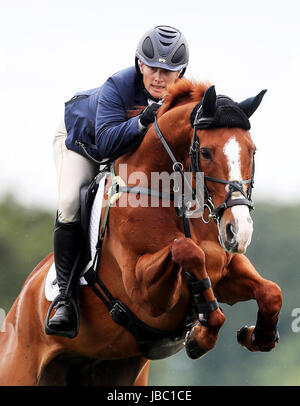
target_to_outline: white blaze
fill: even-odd
[[[232,181],[242,181],[241,177],[240,156],[240,150],[241,150],[240,146],[235,137],[231,137],[228,141],[224,146],[224,153],[227,158],[229,170],[229,180]]]
[[[246,249],[250,243],[253,230],[253,224],[252,220],[250,216],[248,207],[244,205],[239,205],[231,207],[232,213],[235,221],[236,241],[241,245],[241,249]],[[241,168],[240,154],[241,148],[236,138],[232,136],[224,146],[223,150],[225,155],[227,159],[229,171],[229,181],[242,181]],[[243,197],[240,192],[233,192],[231,196],[232,199],[239,198]],[[244,186],[244,190],[246,190],[245,185]],[[227,191],[229,190],[227,185]]]

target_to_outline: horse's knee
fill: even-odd
[[[198,268],[204,265],[205,261],[205,255],[202,249],[195,244],[190,238],[181,238],[174,240],[171,250],[172,254],[172,261],[181,265],[185,268]]]
[[[280,312],[282,304],[282,293],[280,287],[275,283],[271,281],[265,281],[265,283],[258,289],[257,294],[257,299],[261,313],[266,316],[270,315],[270,316],[278,314]]]
[[[223,312],[219,309],[217,309],[210,314],[208,324],[210,328],[211,329],[215,331],[219,331],[223,325],[226,319],[226,318]]]

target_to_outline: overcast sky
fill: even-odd
[[[200,80],[208,80],[215,84],[217,93],[225,94],[240,102],[266,88],[268,91],[260,107],[251,120],[251,133],[258,150],[256,160],[255,198],[289,202],[300,202],[299,150],[300,82],[300,0],[253,0],[249,1],[233,0],[158,0],[144,1],[104,0],[0,0],[0,141],[0,195],[11,188],[25,204],[35,202],[55,209],[57,196],[55,170],[53,160],[52,143],[55,130],[66,101],[78,91],[100,86],[111,74],[133,64],[137,42],[147,29],[161,24],[170,25],[180,29],[187,38],[190,48],[190,63],[185,77]]]

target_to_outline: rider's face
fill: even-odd
[[[155,98],[162,98],[166,93],[167,86],[173,84],[178,78],[180,74],[180,71],[172,71],[161,68],[156,68],[150,67],[140,62],[140,68],[143,75],[143,79],[144,85],[147,91]]]

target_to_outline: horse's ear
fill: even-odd
[[[214,116],[215,111],[216,107],[216,95],[215,86],[211,86],[205,91],[202,102],[203,116],[206,117],[210,117]]]
[[[256,110],[259,106],[265,93],[267,92],[266,88],[265,90],[262,90],[257,96],[250,98],[247,99],[239,103],[238,104],[238,105],[244,112],[247,116],[249,118]]]

